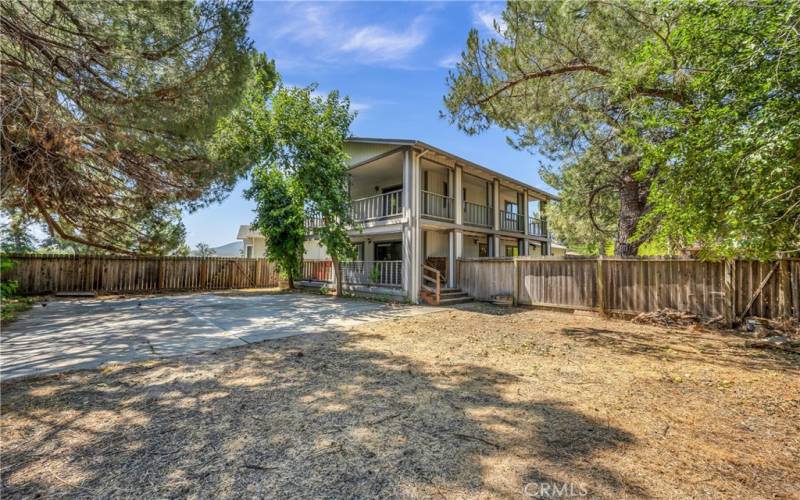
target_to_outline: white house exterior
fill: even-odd
[[[350,233],[358,252],[357,262],[348,265],[344,272],[354,287],[361,286],[406,297],[409,301],[418,302],[423,284],[423,264],[439,269],[444,286],[456,287],[456,261],[461,257],[532,255],[548,255],[552,253],[552,245],[542,213],[545,204],[556,197],[539,189],[422,142],[414,140],[352,138],[345,143],[349,159],[350,190],[354,217],[359,226]],[[236,238],[245,241],[245,255],[260,256],[264,254],[264,238],[242,225]],[[326,261],[328,256],[313,235],[313,228],[322,222],[312,216],[306,221],[311,233],[306,242],[305,260]]]

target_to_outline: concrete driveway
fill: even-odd
[[[144,298],[100,299],[48,302],[45,308],[40,303],[3,329],[0,345],[0,380],[78,369],[93,368],[109,362],[121,362],[210,351],[290,336],[348,328],[360,323],[431,312],[435,310],[427,307],[393,305],[354,299],[340,299],[308,294],[249,294],[199,293],[195,294]]]

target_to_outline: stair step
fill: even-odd
[[[439,304],[441,306],[445,306],[463,303],[471,302],[475,299],[467,295],[458,297],[452,298],[441,297]]]

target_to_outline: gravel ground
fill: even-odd
[[[598,497],[696,497],[797,498],[800,491],[800,358],[793,354],[747,349],[741,337],[699,330],[676,330],[568,314],[470,304],[436,313],[367,324],[350,331],[296,337],[209,354],[135,363],[32,380],[6,383],[2,387],[2,485],[4,498],[44,496],[95,497],[415,497],[476,498],[583,495]]]

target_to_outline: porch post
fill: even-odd
[[[493,244],[493,257],[500,257],[500,236],[496,234],[494,234],[493,236],[492,234]]]
[[[412,205],[413,173],[411,154],[411,150],[405,150],[403,160],[403,192],[402,197],[404,224],[403,222],[402,238],[403,286],[409,300],[413,302],[412,286],[413,288],[413,261],[412,257],[414,252]]]
[[[498,232],[500,228],[499,199],[499,180],[495,178],[493,181],[492,199],[493,211],[493,230]]]
[[[453,262],[453,286],[458,286],[458,277],[457,275],[458,269],[457,260],[463,257],[463,247],[464,235],[462,230],[458,229],[454,233],[455,243],[455,254]]]
[[[463,182],[462,178],[463,174],[463,169],[459,164],[455,168],[454,189],[455,211],[455,224],[459,225],[463,224],[464,203],[463,196]]]
[[[448,234],[449,245],[448,250],[448,287],[453,288],[455,287],[455,273],[456,265],[455,267],[456,254],[455,231],[451,230]]]
[[[411,218],[413,222],[412,227],[411,283],[411,287],[408,291],[411,303],[418,303],[420,290],[422,257],[422,232],[420,219],[421,207],[421,184],[422,180],[419,154],[413,151],[411,153],[412,186],[413,184],[411,195],[412,201]]]

